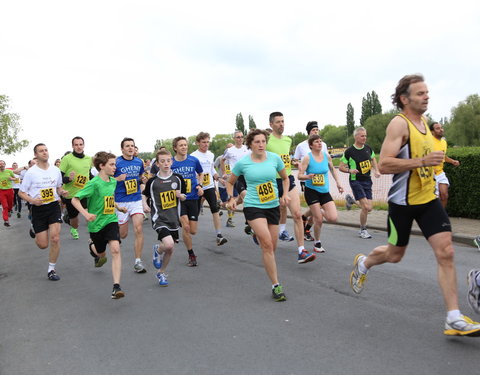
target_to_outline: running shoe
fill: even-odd
[[[160,272],[156,274],[157,279],[160,286],[165,287],[169,285],[169,283],[167,279],[167,275],[164,273],[160,273]]]
[[[248,235],[252,235],[252,230],[250,226],[248,225],[246,225],[244,229],[244,232]]]
[[[6,227],[10,227],[10,223],[8,221],[4,221],[4,226]]]
[[[125,294],[121,289],[119,285],[118,286],[114,286],[112,291],[111,298],[114,299],[119,299],[125,296]]]
[[[299,264],[307,263],[315,260],[317,255],[313,254],[308,253],[305,249],[300,253],[298,255],[298,260],[297,260]]]
[[[134,271],[137,273],[145,273],[147,272],[144,266],[142,261],[140,259],[138,262],[137,260],[134,266]]]
[[[228,240],[221,235],[217,235],[216,242],[218,247],[219,246],[223,245],[228,242]]]
[[[259,246],[259,242],[257,237],[255,233],[252,231],[252,239],[254,243],[258,246]]]
[[[223,215],[223,211],[221,210],[219,211],[217,212],[219,212],[219,216],[222,216]]]
[[[305,230],[304,233],[304,240],[309,241],[314,241],[314,239],[311,235],[310,230]]]
[[[294,241],[294,237],[289,235],[288,231],[284,230],[279,235],[279,239],[282,241],[289,242]]]
[[[326,251],[322,246],[321,242],[320,241],[316,241],[318,242],[315,242],[314,248],[314,252],[319,253],[325,253]]]
[[[189,255],[189,260],[187,264],[187,266],[192,267],[193,267],[197,266],[197,262],[196,257],[195,255]]]
[[[17,212],[17,218],[21,218],[21,213],[19,212]]]
[[[78,230],[72,227],[71,227],[70,231],[72,238],[76,240],[80,238],[79,237]]]
[[[95,267],[98,268],[102,267],[107,261],[107,257],[103,256],[105,257],[95,257],[94,262]]]
[[[480,236],[476,236],[478,237],[475,237],[473,241],[476,246],[477,246],[479,251],[480,251]]]
[[[474,321],[465,315],[461,315],[460,317],[454,320],[450,321],[448,319],[445,321],[445,325],[444,334],[451,336],[463,336],[476,337],[480,336],[480,323]]]
[[[32,227],[29,229],[29,234],[32,239],[34,239],[36,235]]]
[[[67,210],[65,210],[62,216],[63,222],[66,224],[70,225],[70,220]],[[30,219],[31,221],[31,218]]]
[[[48,279],[52,281],[56,281],[60,280],[60,277],[57,275],[55,270],[50,270],[52,271],[48,272],[48,276],[47,274]]]
[[[371,239],[372,237],[367,230],[368,229],[363,229],[359,231],[359,237],[363,239]]]
[[[156,269],[160,269],[162,267],[163,259],[163,253],[161,254],[158,253],[158,250],[160,246],[159,244],[155,244],[154,246],[153,244],[153,264]]]
[[[359,262],[367,258],[366,257],[365,255],[360,253],[361,254],[357,254],[354,260],[354,267],[350,275],[350,285],[352,289],[355,293],[360,294],[362,291],[365,283],[367,279],[367,273],[361,273],[358,266]]]
[[[228,218],[226,222],[226,227],[227,227],[231,228],[236,226],[234,224],[232,218]]]
[[[352,205],[355,204],[355,200],[350,194],[346,194],[345,198],[346,202],[346,204],[345,205],[347,210],[351,210]]]
[[[93,250],[93,246],[94,246],[93,242],[90,238],[88,241],[88,245],[90,254],[93,258],[97,258],[98,256]]]
[[[286,301],[286,297],[283,291],[283,288],[280,284],[272,288],[272,298],[277,302],[281,302]]]
[[[477,279],[480,274],[480,270],[476,269],[471,269],[467,276],[468,292],[467,299],[469,304],[476,313],[480,315],[480,288],[477,283]]]

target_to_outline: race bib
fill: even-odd
[[[83,189],[87,181],[87,177],[82,175],[76,175],[72,185],[78,188]]]
[[[185,179],[186,187],[186,192],[187,194],[191,192],[191,179]]]
[[[260,203],[266,203],[272,201],[276,198],[276,195],[271,181],[265,183],[257,185],[256,187],[257,193],[259,197]]]
[[[224,165],[225,169],[225,174],[231,174],[231,169],[229,164],[226,164]]]
[[[325,183],[325,178],[324,174],[314,174],[312,178],[312,184],[315,186],[323,186]]]
[[[210,183],[210,175],[209,173],[205,173],[203,174],[203,178],[202,185],[204,186],[208,186]]]
[[[290,156],[289,154],[282,154],[280,156],[284,164],[286,169],[289,169],[291,167],[291,163]]]
[[[1,183],[2,188],[3,187],[7,187],[8,183],[7,180],[2,180]]]
[[[124,181],[126,189],[126,194],[128,195],[136,193],[138,189],[137,185],[137,181],[136,179],[132,179],[130,180],[126,180]]]
[[[14,181],[15,184],[20,184],[21,182],[20,178],[16,178]]]
[[[430,181],[433,175],[433,167],[428,167],[427,166],[423,167],[417,168],[417,172],[420,178],[420,182],[422,187]]]
[[[106,215],[110,214],[114,214],[115,210],[115,204],[114,197],[112,196],[105,196],[104,199],[104,207],[103,214],[107,214]]]
[[[371,162],[370,160],[366,160],[364,161],[359,163],[359,166],[362,174],[364,174],[368,173],[371,169]]]
[[[161,192],[160,195],[160,200],[162,208],[163,210],[178,206],[177,205],[177,202],[176,195],[174,190],[169,190],[171,191]]]
[[[45,203],[49,203],[54,201],[55,200],[53,188],[46,188],[40,190],[40,197],[44,204]]]

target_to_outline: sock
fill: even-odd
[[[229,218],[233,218],[234,214],[234,211],[230,210],[228,210],[227,213]]]
[[[188,254],[191,255],[195,255],[193,249],[189,249],[191,250],[188,250]]]
[[[272,289],[273,289],[278,286],[279,286],[279,283],[274,284],[272,285]]]
[[[56,263],[49,263],[48,269],[48,273],[49,272],[53,270],[55,270]]]
[[[299,246],[298,249],[298,253],[301,254],[304,249],[305,251],[305,247],[303,246]]]
[[[217,229],[216,231],[217,237],[220,236],[221,238],[221,229]]]
[[[306,224],[305,227],[305,231],[309,231],[311,229],[311,225],[310,224]]]
[[[452,311],[448,311],[447,315],[447,319],[448,321],[452,321],[457,319],[461,317],[462,315],[459,310],[450,310]]]
[[[363,260],[358,263],[359,269],[360,272],[364,274],[366,274],[368,270],[364,264],[364,260]]]
[[[279,232],[281,233],[286,230],[286,223],[284,224],[279,224]]]
[[[135,258],[135,263],[141,262],[141,258]]]
[[[366,226],[362,226],[361,225],[360,230],[365,230],[368,228]]]

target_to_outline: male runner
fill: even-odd
[[[13,209],[14,197],[14,191],[12,187],[12,182],[16,180],[13,171],[10,169],[6,169],[6,164],[4,160],[0,160],[0,204],[2,207],[2,214],[4,222],[4,226],[10,227],[9,219],[10,213]]]
[[[60,247],[61,211],[59,201],[59,196],[65,196],[69,193],[62,188],[62,178],[60,170],[56,167],[48,164],[49,155],[47,145],[40,143],[34,147],[34,153],[38,162],[26,171],[19,192],[20,197],[32,205],[32,223],[35,236],[35,242],[40,249],[46,249],[50,243],[49,262],[47,276],[49,280],[56,281],[60,279],[56,272],[56,264],[58,259]]]
[[[79,211],[72,205],[71,201],[75,194],[82,189],[90,179],[90,170],[92,166],[92,161],[91,157],[84,154],[84,138],[77,136],[72,139],[73,151],[62,158],[59,167],[62,174],[63,182],[63,188],[69,193],[68,198],[61,198],[66,208],[69,219],[70,228],[70,232],[73,239],[78,239],[79,237],[78,231],[79,223],[78,215]],[[86,207],[86,200],[82,200],[82,206]]]
[[[422,75],[407,75],[400,80],[392,97],[393,104],[402,112],[393,118],[386,130],[386,134],[380,154],[379,169],[382,174],[394,173],[392,186],[389,192],[388,202],[389,206],[388,225],[388,245],[376,247],[368,256],[359,253],[355,258],[353,270],[350,275],[350,285],[355,293],[361,293],[367,278],[367,272],[374,266],[382,264],[399,262],[403,257],[408,245],[412,222],[415,219],[434,252],[438,266],[438,280],[443,296],[447,312],[444,334],[458,336],[480,336],[480,324],[461,314],[458,305],[455,264],[450,221],[442,205],[434,193],[435,184],[433,166],[440,164],[444,157],[443,151],[433,151],[433,137],[428,128],[427,122],[423,115],[427,110],[429,98],[427,86]]]
[[[128,226],[129,218],[131,218],[133,224],[135,236],[134,246],[135,258],[134,271],[137,273],[145,273],[146,270],[141,259],[144,241],[143,226],[144,216],[140,186],[141,182],[141,178],[144,173],[144,169],[143,162],[139,158],[134,156],[135,148],[135,144],[133,138],[124,138],[121,142],[121,147],[122,155],[116,158],[116,170],[114,176],[117,181],[115,193],[115,202],[119,205],[127,208],[127,213],[117,211],[121,239],[127,238],[128,232]]]

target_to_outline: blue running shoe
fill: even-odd
[[[315,260],[316,259],[316,255],[310,253],[304,249],[301,253],[298,254],[298,263],[301,264],[310,262]]]
[[[279,234],[279,239],[282,241],[289,242],[294,241],[294,237],[289,235],[289,233],[285,230]]]
[[[162,267],[163,259],[163,254],[159,254],[158,251],[158,250],[160,246],[159,244],[154,244],[153,247],[153,264],[156,269],[160,269]]]
[[[259,246],[259,242],[255,234],[255,233],[252,232],[252,239],[254,243],[258,246]]]
[[[159,285],[163,287],[165,287],[169,285],[169,283],[167,279],[167,275],[164,273],[157,273],[156,276],[158,280]]]

